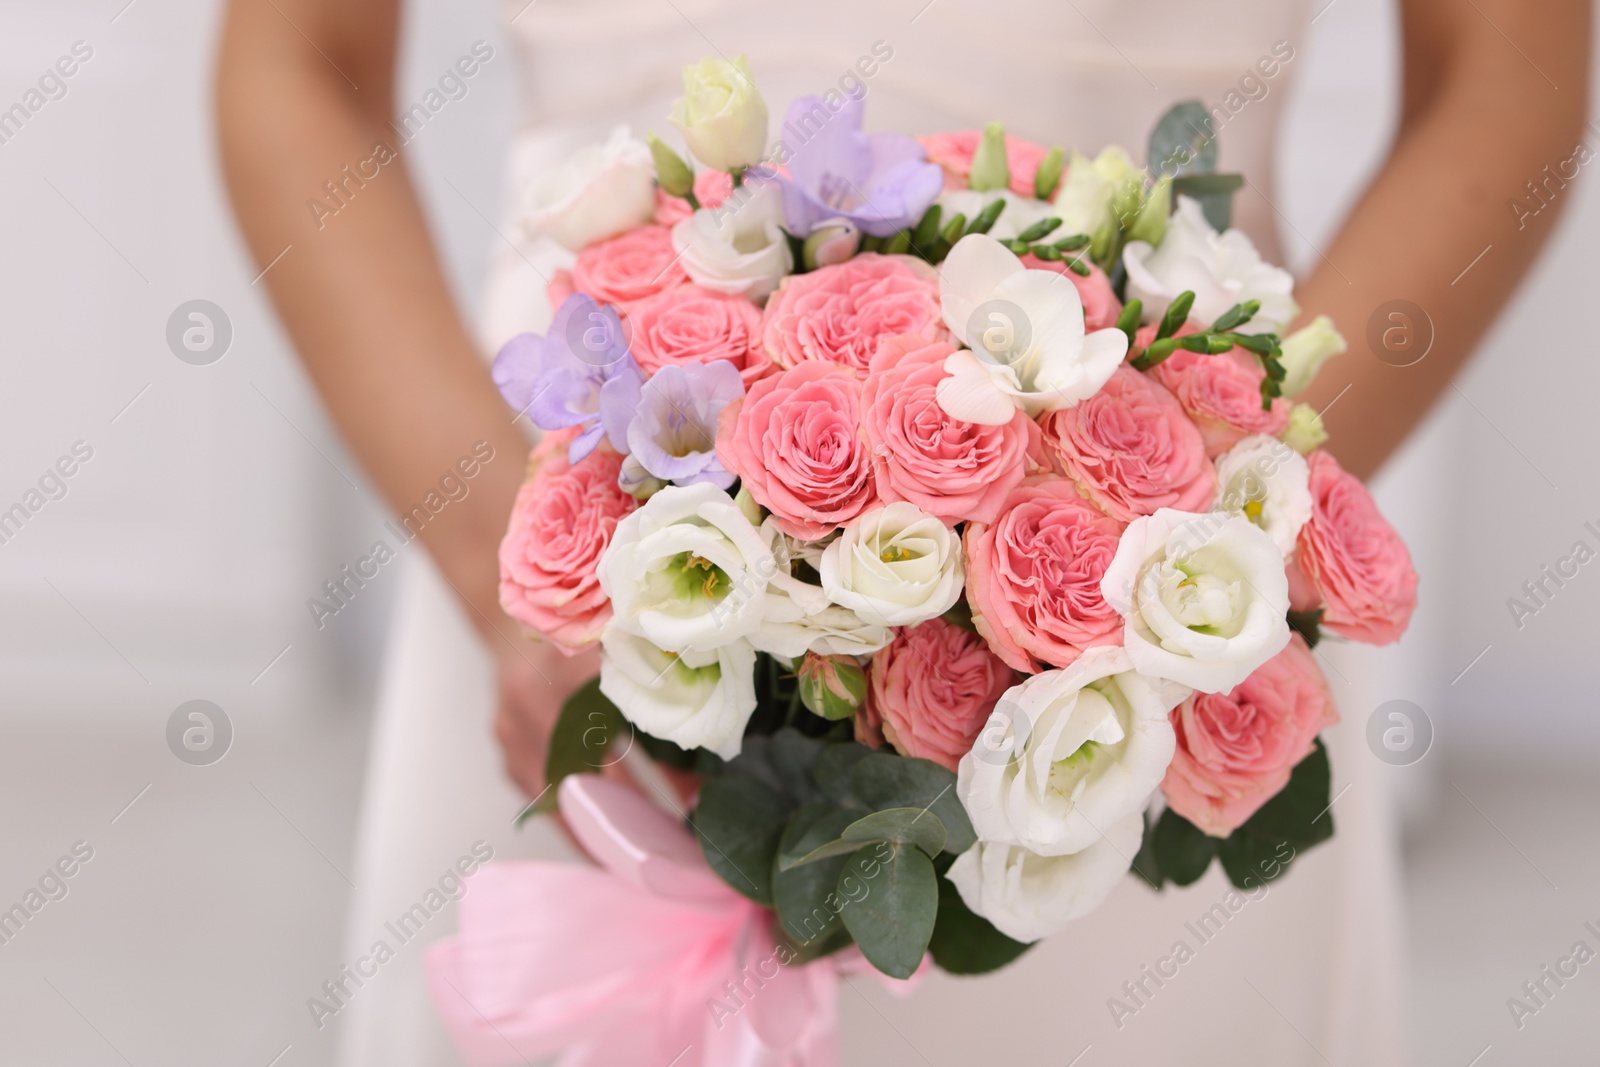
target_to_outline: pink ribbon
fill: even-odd
[[[560,809],[573,834],[600,867],[547,862],[492,863],[473,876],[459,906],[459,933],[428,948],[427,965],[434,1005],[473,1067],[520,1063],[561,1052],[560,1067],[837,1067],[837,984],[842,973],[875,972],[854,947],[808,964],[784,963],[767,911],[730,889],[707,865],[694,838],[683,826],[633,789],[592,775],[572,775],[559,786]]]

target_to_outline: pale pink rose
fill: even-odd
[[[552,310],[559,308],[563,302],[575,292],[571,272],[564,269],[554,271],[546,286],[546,294],[549,305]]]
[[[1051,261],[1041,260],[1030,252],[1020,258],[1026,268],[1060,273],[1073,283],[1078,292],[1083,308],[1085,330],[1090,332],[1115,326],[1124,305],[1116,296],[1108,277],[1097,265],[1085,262],[1090,272],[1087,276],[1080,275],[1070,269],[1065,260]]]
[[[633,306],[627,320],[630,352],[647,376],[668,364],[705,363],[724,359],[738,369],[746,387],[772,370],[772,364],[761,344],[761,310],[744,295],[721,293],[688,283],[644,299]]]
[[[1213,356],[1179,349],[1148,372],[1172,393],[1201,430],[1209,457],[1214,458],[1231,448],[1246,436],[1258,434],[1277,437],[1287,428],[1292,402],[1284,397],[1274,398],[1270,409],[1263,409],[1260,385],[1266,373],[1257,356],[1238,347]],[[1140,329],[1135,343],[1145,347],[1153,340],[1157,327],[1153,324]],[[1196,331],[1187,324],[1176,332],[1179,337]]]
[[[813,541],[852,521],[878,503],[868,447],[860,430],[861,386],[847,369],[828,363],[809,362],[753,383],[746,397],[725,407],[719,417],[715,453],[725,468],[736,474],[757,502],[770,511],[786,534]]]
[[[925,262],[908,257],[865,253],[845,262],[803,274],[787,276],[765,306],[764,341],[768,354],[781,367],[794,367],[809,361],[824,361],[864,373],[883,339],[901,334],[932,342],[947,339],[948,333],[942,322],[937,271]]]
[[[975,625],[995,652],[1014,668],[1028,673],[1072,664],[1089,647],[1120,644],[1124,620],[1104,599],[1099,588],[1104,572],[1116,552],[1124,526],[1081,497],[1071,481],[1050,475],[1030,477],[1010,493],[996,522],[968,524],[963,537],[967,571],[966,590]]]
[[[1385,645],[1397,640],[1407,627],[1417,601],[1417,577],[1405,543],[1381,515],[1368,489],[1354,476],[1342,470],[1331,454],[1319,450],[1308,456],[1313,513],[1298,537],[1296,560],[1306,579],[1318,592],[1324,608],[1322,626],[1349,639],[1375,645]]]
[[[619,520],[636,508],[637,501],[617,487],[622,458],[608,449],[597,449],[575,467],[567,465],[567,447],[573,432],[548,434],[530,457],[531,477],[520,487],[498,555],[500,570],[499,600],[507,614],[542,634],[569,656],[595,643],[613,611],[598,581],[597,566]]]
[[[732,178],[727,172],[707,169],[696,174],[694,181],[694,193],[702,208],[714,208],[720,206],[732,193]],[[693,210],[686,199],[671,195],[657,188],[655,223],[670,227],[692,215]]]
[[[1316,734],[1338,721],[1337,709],[1328,686],[1304,640],[1296,633],[1283,650],[1227,693],[1194,693],[1170,713],[1177,746],[1162,785],[1168,806],[1212,837],[1226,837],[1287,785],[1294,766],[1313,751]]]
[[[1085,495],[1115,519],[1125,522],[1165,508],[1194,512],[1209,510],[1216,494],[1215,466],[1208,460],[1201,435],[1172,394],[1150,378],[1125,366],[1118,368],[1098,393],[1072,408],[1050,412],[1040,418],[1045,451],[1058,471],[1074,480]]]
[[[931,760],[953,770],[971,747],[1000,697],[1015,681],[1015,673],[986,646],[981,636],[937,618],[898,631],[894,640],[872,656],[868,702],[881,725],[882,737],[904,756]]]
[[[930,162],[937,164],[944,170],[946,190],[963,190],[967,188],[972,162],[982,135],[978,129],[936,134],[918,138]],[[1037,144],[1018,137],[1006,135],[1006,151],[1011,191],[1022,197],[1034,198],[1035,194],[1034,184],[1037,170],[1048,150]]]
[[[580,252],[571,271],[571,283],[574,289],[591,297],[596,301],[626,311],[639,301],[667,289],[687,283],[687,275],[678,258],[668,227],[650,224],[636,227],[612,238],[591,244]]]
[[[1037,436],[1037,428],[1020,409],[1005,426],[974,424],[950,417],[937,403],[936,385],[947,376],[942,364],[955,347],[944,341],[927,343],[918,338],[886,338],[873,359],[862,392],[863,426],[872,455],[879,497],[886,502],[905,500],[952,526],[961,521],[992,521],[1009,491],[1028,474],[1030,444]]]

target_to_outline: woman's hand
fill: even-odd
[[[563,655],[548,643],[519,638],[514,641],[497,641],[498,689],[494,731],[502,749],[507,776],[531,799],[541,796],[546,786],[545,769],[551,734],[566,698],[598,672],[598,655],[593,650],[572,658]]]

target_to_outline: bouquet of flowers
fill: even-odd
[[[551,744],[550,782],[600,767],[598,739],[634,738],[655,760],[702,776],[688,819],[710,871],[761,915],[785,965],[847,954],[898,980],[931,962],[955,974],[991,971],[1102,903],[1131,869],[1153,886],[1193,883],[1216,858],[1235,886],[1251,887],[1282,875],[1298,852],[1332,835],[1328,761],[1317,733],[1338,717],[1313,651],[1323,633],[1382,645],[1400,636],[1416,601],[1408,553],[1362,486],[1326,452],[1318,413],[1292,399],[1345,343],[1324,317],[1291,334],[1293,280],[1228,224],[1237,175],[1218,174],[1209,114],[1197,102],[1178,105],[1155,128],[1143,170],[1116,146],[1091,158],[1007,136],[1001,126],[918,138],[862,131],[862,100],[835,92],[794,102],[775,142],[744,61],[707,60],[689,69],[671,119],[700,170],[654,135],[641,143],[622,130],[528,192],[524,227],[565,247],[569,266],[549,281],[554,321],[505,345],[493,369],[507,402],[543,430],[500,553],[503,606],[567,653],[600,645],[600,675],[567,703]]]

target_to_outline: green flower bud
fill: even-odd
[[[797,672],[801,699],[806,708],[824,719],[839,720],[852,717],[865,700],[867,688],[866,672],[849,656],[823,656],[808,651]]]
[[[694,175],[687,163],[669,146],[652,132],[645,137],[652,156],[658,186],[669,195],[686,198],[693,193]]]
[[[1282,440],[1300,454],[1307,454],[1319,447],[1328,440],[1328,436],[1318,412],[1308,404],[1301,403],[1293,406],[1290,412],[1289,425],[1281,436]]]
[[[1327,360],[1347,350],[1347,343],[1328,316],[1319,315],[1311,323],[1283,339],[1281,361],[1287,373],[1282,383],[1282,393],[1287,396],[1295,395],[1307,387]]]
[[[740,488],[734,499],[735,505],[753,526],[760,527],[766,516],[766,512],[751,494],[747,487],[741,484]]]
[[[1003,124],[996,122],[986,125],[973,158],[969,174],[969,188],[976,191],[1001,190],[1008,188],[1010,179]]]
[[[1163,175],[1157,182],[1144,201],[1134,218],[1129,233],[1130,239],[1145,241],[1153,245],[1159,245],[1165,235],[1172,204],[1172,177]]]
[[[1034,188],[1036,199],[1049,200],[1057,191],[1063,172],[1065,155],[1063,149],[1058,146],[1050,149],[1039,165],[1035,177]]]

